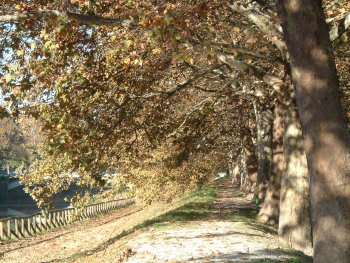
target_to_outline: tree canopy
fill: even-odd
[[[17,1],[5,0],[0,6],[1,57],[0,62],[0,80],[5,103],[13,115],[25,114],[39,119],[46,137],[47,147],[42,155],[42,162],[55,162],[65,159],[64,166],[55,165],[59,171],[75,171],[98,182],[103,182],[102,175],[110,170],[119,171],[118,183],[121,187],[132,182],[145,197],[155,198],[163,193],[182,191],[187,187],[205,182],[210,174],[227,169],[229,159],[235,159],[243,147],[248,147],[248,137],[253,139],[249,145],[256,145],[256,126],[254,109],[261,106],[272,108],[285,90],[286,77],[289,73],[288,55],[274,1],[115,1]],[[349,109],[349,88],[348,81],[349,55],[348,48],[350,9],[348,1],[324,1],[325,12],[331,28],[330,35],[334,45],[343,94],[343,104]]]

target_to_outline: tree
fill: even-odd
[[[302,126],[311,181],[311,213],[313,230],[314,262],[348,262],[350,257],[350,226],[349,222],[350,214],[350,138],[349,133],[341,105],[338,78],[329,35],[329,30],[324,17],[321,1],[300,1],[279,1],[279,11],[290,57],[293,82],[296,89],[296,98]]]
[[[284,132],[283,113],[283,105],[281,101],[277,101],[274,111],[273,136],[272,161],[270,174],[267,187],[266,196],[261,209],[259,213],[260,218],[263,222],[268,223],[274,225],[278,225],[279,218],[280,214],[280,197],[281,183],[282,175],[284,167],[283,148],[283,136]]]
[[[264,207],[273,203],[270,213],[265,213],[267,220],[277,223],[279,215],[280,183],[284,169],[283,156],[296,156],[295,147],[282,153],[284,132],[283,127],[285,112],[294,108],[287,105],[290,71],[287,46],[278,25],[279,21],[272,1],[255,2],[247,1],[144,1],[64,1],[33,1],[16,5],[14,1],[7,1],[2,7],[5,15],[0,16],[2,34],[1,41],[9,52],[1,52],[5,63],[1,64],[2,84],[6,99],[14,114],[23,113],[36,116],[43,124],[49,140],[48,157],[53,159],[63,155],[70,160],[73,168],[100,181],[102,172],[108,167],[123,170],[124,179],[140,187],[146,185],[153,190],[160,185],[192,185],[187,177],[200,185],[206,178],[187,175],[180,176],[180,165],[196,174],[199,167],[208,165],[207,158],[220,161],[218,166],[210,163],[210,172],[223,167],[222,162],[231,162],[234,157],[246,173],[247,192],[256,192],[256,184],[261,175],[254,159],[257,144],[261,146],[259,128],[253,106],[263,105],[270,107],[275,103],[275,123],[281,124],[274,127],[273,172],[270,177]],[[348,13],[338,11],[339,5],[327,0],[333,27],[331,34],[337,42],[348,28]],[[347,1],[342,0],[338,3],[345,6]],[[157,162],[163,167],[153,168]],[[139,182],[148,179],[149,184]],[[259,151],[258,157],[262,158],[263,154]],[[150,187],[152,181],[156,187]],[[139,176],[134,176],[136,170]]]
[[[308,254],[312,254],[311,222],[309,204],[309,177],[303,139],[302,132],[293,94],[293,87],[290,87],[289,91],[291,95],[288,100],[284,118],[283,152],[284,156],[284,171],[281,180],[280,203],[279,228],[279,237],[285,241],[293,247],[301,250]]]
[[[32,163],[35,159],[37,154],[43,146],[44,141],[44,137],[41,131],[41,127],[34,119],[23,116],[19,119],[15,119],[8,116],[7,117],[0,119],[0,163],[2,169],[6,169],[9,174],[10,169],[15,170],[20,167],[24,169]]]
[[[2,169],[6,169],[8,174],[10,173],[10,169],[15,169],[19,167],[23,164],[28,164],[29,154],[25,144],[25,138],[23,132],[19,126],[12,118],[6,117],[8,118],[0,119],[0,165]]]

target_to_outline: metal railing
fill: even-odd
[[[69,224],[109,212],[135,203],[134,199],[118,199],[120,200],[115,200],[86,206],[81,208],[70,208],[55,210],[45,213],[44,212],[22,217],[12,217],[0,219],[0,240],[20,239],[25,237],[32,236],[60,227],[69,225]]]

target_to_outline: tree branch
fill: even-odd
[[[84,15],[68,11],[67,12],[63,12],[56,10],[39,10],[35,11],[30,11],[17,14],[0,15],[0,22],[18,22],[31,19],[56,18],[60,17],[64,19],[73,20],[84,24],[102,26],[117,27],[136,28],[140,26],[136,21],[127,19],[122,19],[106,18],[99,16]],[[231,10],[239,13],[245,17],[250,21],[259,27],[259,29],[271,38],[274,43],[280,50],[285,48],[285,43],[280,39],[283,39],[283,34],[272,24],[269,21],[263,14],[252,8],[246,8],[241,5],[234,3],[233,5],[228,5]],[[350,11],[339,21],[339,24],[333,27],[330,31],[330,39],[333,41],[340,37],[350,26]]]
[[[333,41],[341,37],[350,27],[350,12],[349,12],[339,21],[338,25],[334,26],[330,31],[329,33],[330,37],[330,40]]]
[[[163,95],[170,96],[174,95],[176,92],[185,88],[191,84],[196,80],[200,78],[218,68],[222,67],[222,65],[215,65],[207,69],[202,71],[198,73],[193,75],[189,78],[179,83],[164,91],[160,92],[153,92],[142,95],[138,95],[130,94],[129,97],[132,98],[138,98],[145,99]]]
[[[211,93],[216,93],[222,91],[221,89],[206,89],[201,87],[197,85],[193,86],[193,88],[194,88],[204,92]]]
[[[257,10],[253,8],[246,8],[242,5],[237,3],[233,3],[232,5],[228,5],[229,8],[234,12],[236,12],[240,14],[246,18],[251,22],[257,26],[263,33],[265,33],[276,46],[280,51],[284,58],[285,57],[286,57],[287,52],[287,48],[285,42],[281,39],[283,39],[283,33],[282,33],[277,29],[275,25],[273,25],[267,17],[262,14]]]
[[[186,123],[188,119],[194,112],[198,110],[198,108],[202,107],[203,104],[212,99],[212,97],[208,97],[201,101],[192,108],[191,111],[187,112],[185,115],[185,117],[181,124],[170,134],[166,137],[171,137],[175,135]]]
[[[121,20],[123,19],[103,18],[105,17],[83,15],[71,12],[67,12],[67,15],[69,19],[75,20],[82,23],[92,25],[96,25],[113,27],[120,26],[128,28],[135,28],[139,27],[139,25],[136,21],[127,19]]]
[[[21,21],[29,19],[36,19],[52,17],[61,17],[65,16],[60,12],[55,10],[41,10],[37,11],[30,11],[22,13],[16,14],[1,15],[0,18],[0,22],[14,22]]]
[[[139,26],[137,22],[133,20],[122,19],[106,18],[99,16],[95,16],[83,15],[68,11],[66,12],[62,12],[55,10],[40,10],[36,11],[32,11],[24,12],[19,14],[15,14],[1,15],[0,18],[0,22],[18,22],[31,19],[59,18],[67,19],[70,20],[74,20],[81,23],[91,25],[115,27],[119,26],[129,28],[135,28]]]
[[[246,48],[243,48],[239,46],[229,45],[231,44],[223,43],[211,42],[210,44],[217,47],[222,47],[228,49],[232,49],[233,51],[234,52],[230,52],[226,50],[224,51],[227,53],[231,53],[236,52],[239,54],[247,55],[253,57],[264,59],[268,61],[275,62],[282,64],[284,64],[286,63],[282,58],[275,56],[272,54],[268,54],[267,56],[262,53],[255,51],[250,50]]]
[[[263,81],[269,85],[276,91],[280,92],[284,84],[283,80],[273,75],[267,74],[268,73],[262,71],[257,68],[247,64],[235,58],[234,56],[226,54],[222,52],[218,52],[217,55],[218,59],[223,63],[235,69],[244,73],[246,73],[255,77],[258,79]]]

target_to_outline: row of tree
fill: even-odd
[[[116,191],[132,184],[137,194],[146,200],[169,199],[187,189],[207,182],[212,174],[227,168],[244,189],[258,200],[262,200],[261,219],[272,224],[279,224],[279,232],[282,238],[297,248],[308,250],[313,245],[315,262],[348,262],[350,250],[350,200],[349,119],[350,91],[348,82],[350,6],[347,0],[331,1],[319,1],[194,1],[84,1],[39,1],[21,2],[6,0],[0,7],[1,54],[0,67],[1,83],[6,102],[13,115],[30,115],[40,120],[47,139],[47,150],[29,171],[26,182],[38,199],[48,197],[48,191],[55,191],[70,183],[69,176],[74,170],[84,184],[98,184],[104,181],[102,176],[110,170],[118,170],[118,176],[113,179]]]

